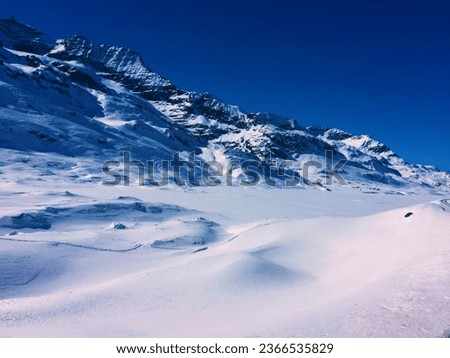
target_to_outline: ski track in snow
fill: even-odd
[[[223,245],[228,243],[236,239],[240,236],[252,230],[257,229],[262,227],[280,223],[292,221],[292,219],[285,218],[281,218],[279,219],[267,219],[264,221],[254,223],[250,226],[246,227],[242,229],[236,234],[235,234],[229,239],[224,242],[220,243],[219,244],[219,245]]]
[[[111,249],[94,247],[82,245],[75,244],[67,242],[50,241],[44,240],[25,240],[8,238],[4,237],[0,237],[0,240],[16,242],[31,243],[44,243],[49,244],[53,246],[58,246],[58,245],[74,247],[75,248],[92,250],[96,251],[115,252],[128,252],[136,250],[142,247],[142,244],[136,244],[135,246],[125,249]]]

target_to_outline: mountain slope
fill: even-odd
[[[20,151],[52,152],[72,157],[85,157],[100,161],[121,159],[121,152],[128,151],[132,157],[142,161],[170,159],[177,152],[196,152],[200,161],[211,160],[222,162],[253,160],[262,163],[256,171],[263,173],[271,165],[288,167],[289,176],[297,178],[298,186],[321,187],[325,184],[336,183],[333,171],[338,161],[345,160],[346,164],[339,173],[351,187],[366,191],[379,191],[404,193],[425,190],[437,193],[450,191],[450,175],[429,166],[411,165],[399,157],[384,145],[366,135],[356,136],[339,130],[316,127],[302,127],[293,119],[265,113],[248,113],[236,106],[226,104],[208,93],[198,93],[182,90],[147,67],[141,57],[134,51],[120,47],[97,44],[79,35],[56,41],[49,40],[37,30],[11,19],[0,20],[0,126],[2,130],[0,147]],[[241,169],[233,169],[233,177],[246,178]],[[334,154],[326,166],[326,152]],[[320,185],[312,185],[318,179],[322,180]],[[287,176],[275,174],[279,179]]]

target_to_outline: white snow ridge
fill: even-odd
[[[126,48],[97,44],[79,35],[52,42],[38,31],[15,20],[0,20],[0,337],[445,337],[450,329],[450,174],[429,166],[409,164],[383,144],[365,135],[354,135],[335,129],[302,126],[292,119],[265,113],[248,113],[209,94],[184,91],[148,68],[138,54]],[[172,181],[176,173],[172,165],[175,152],[184,161],[185,176]],[[221,181],[196,180],[207,172]],[[154,180],[148,180],[149,162],[153,164]],[[129,158],[132,168],[127,174],[125,158]],[[278,169],[268,181],[267,170]],[[230,170],[219,173],[210,171],[218,168]]]

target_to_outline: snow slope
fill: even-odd
[[[4,183],[0,185],[0,204],[3,209],[0,224],[0,335],[4,337],[103,337],[118,336],[191,337],[320,336],[345,337],[440,337],[450,326],[450,264],[450,206],[446,201],[424,196],[401,196],[364,194],[348,190],[331,192],[252,188],[156,188],[136,186],[113,188],[93,183],[74,183],[60,176],[35,183]]]

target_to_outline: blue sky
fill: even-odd
[[[411,163],[431,164],[450,172],[449,146],[450,120],[450,1],[383,1],[243,1],[153,0],[107,1],[38,1],[23,0],[1,5],[0,17],[14,16],[47,34],[50,38],[60,38],[75,34],[82,34],[97,42],[121,45],[135,49],[141,54],[149,67],[168,78],[180,87],[190,90],[211,92],[226,102],[239,105],[247,111],[264,111],[291,116],[304,125],[316,125],[340,128],[356,134],[366,133],[383,142]]]

